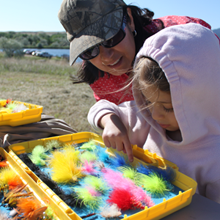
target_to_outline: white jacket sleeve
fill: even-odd
[[[113,103],[106,100],[100,100],[91,107],[87,117],[89,122],[92,127],[96,129],[100,127],[98,127],[98,122],[102,116],[109,113],[113,113],[117,115],[121,120],[125,126],[126,127],[131,144],[135,145],[135,144],[142,148],[147,138],[149,132],[150,126],[142,116],[134,101],[124,102],[117,106],[117,105]]]
[[[121,118],[121,114],[123,116],[123,114],[121,111],[122,108],[123,110],[123,103],[120,109],[120,105],[118,106],[115,104],[106,100],[101,100],[99,101],[93,105],[90,109],[87,117],[88,121],[92,127],[96,129],[99,128],[98,123],[98,122],[105,114],[112,113],[116,114],[117,116]],[[127,115],[126,112],[126,111],[123,113]],[[126,117],[122,117],[125,118],[127,118]],[[125,110],[126,110],[126,108],[124,109]]]

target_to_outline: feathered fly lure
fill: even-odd
[[[52,175],[51,173],[52,180],[53,180],[59,183],[67,183],[79,181],[77,180],[85,175],[82,173],[82,169],[78,164],[78,159],[79,151],[75,151],[75,148],[70,146],[65,146],[62,151],[56,151],[52,152],[52,156],[49,161],[49,166],[52,170]]]
[[[56,220],[56,218],[55,218],[53,209],[49,206],[48,206],[45,212],[43,219],[46,220]]]
[[[96,149],[96,153],[98,156],[100,162],[108,162],[109,158],[109,154],[107,153],[105,148],[101,147],[100,147]]]
[[[116,168],[119,167],[125,166],[129,166],[129,162],[128,162],[126,157],[125,157],[126,155],[121,154],[117,153],[116,152],[114,157],[110,157],[109,162],[111,165],[111,166]]]
[[[116,218],[120,216],[122,214],[121,211],[116,204],[112,204],[114,205],[107,205],[103,207],[100,208],[100,215],[105,218]]]
[[[81,159],[82,163],[85,161],[92,162],[96,161],[98,158],[96,154],[88,151],[87,152],[83,152],[80,156],[80,161]]]
[[[16,106],[16,104],[10,101],[9,103],[8,101],[8,103],[5,107],[11,110],[12,112],[13,110]]]
[[[95,196],[92,195],[90,191],[86,188],[76,188],[76,193],[78,197],[82,202],[83,205],[84,203],[84,205],[92,210],[97,210],[100,205],[102,200],[101,197]]]
[[[14,189],[4,193],[4,201],[3,199],[2,203],[9,203],[7,204],[11,207],[14,207],[17,203],[17,199],[20,197],[28,197],[34,193],[32,192],[31,192],[25,189],[26,185],[24,185],[21,187],[14,188]]]
[[[43,213],[46,211],[47,207],[42,207],[40,202],[36,199],[33,197],[29,197],[27,198],[19,198],[17,201],[17,210],[21,219],[31,220],[35,220],[43,217]]]
[[[93,176],[88,176],[84,178],[84,182],[83,183],[87,186],[93,187],[95,190],[101,193],[102,193],[106,192],[109,188],[107,187],[105,182],[101,179],[97,177]]]
[[[140,185],[141,183],[140,179],[142,178],[142,174],[138,173],[134,168],[128,167],[119,167],[118,170],[120,170],[123,174],[124,177],[127,178],[131,179],[136,185]]]
[[[49,157],[46,155],[46,148],[45,150],[44,146],[40,145],[37,145],[33,150],[30,156],[31,161],[35,164],[39,166],[45,166],[46,163],[45,160],[47,158]]]
[[[4,161],[0,161],[0,168],[4,168],[9,166],[6,160],[2,160]]]
[[[82,172],[86,174],[87,175],[94,175],[98,172],[93,168],[93,164],[90,162],[84,161],[83,165],[82,166]]]
[[[57,140],[49,140],[51,141],[47,141],[45,145],[46,151],[50,151],[55,150],[62,147],[64,145],[62,143]]]
[[[5,187],[3,186],[8,186],[8,182],[12,179],[15,178],[16,174],[11,168],[7,167],[5,168],[0,169],[0,188]]]
[[[136,200],[136,199],[132,193],[124,189],[120,188],[116,188],[110,193],[109,198],[107,201],[109,204],[116,204],[120,210],[121,209],[123,211],[129,210],[137,208],[138,209],[144,209],[145,207],[141,202]]]
[[[8,180],[9,190],[11,190],[17,187],[20,187],[24,185],[24,184],[21,179],[17,174],[15,177]]]
[[[142,164],[139,164],[136,169],[138,172],[143,174],[148,175],[154,173],[155,173],[162,177],[164,180],[169,181],[174,181],[175,177],[176,177],[176,173],[174,169],[169,166],[166,166],[166,168],[161,168],[154,166],[150,165],[146,166]]]
[[[145,205],[149,207],[152,207],[154,204],[149,195],[140,187],[136,186],[134,182],[131,180],[124,177],[122,173],[106,168],[105,168],[101,170],[103,171],[103,177],[106,181],[108,185],[112,187],[114,190],[117,189],[129,192],[132,194],[132,200],[136,201],[138,203],[139,201]]]
[[[140,180],[142,187],[146,190],[152,194],[159,196],[163,195],[168,192],[172,190],[173,189],[173,185],[169,182],[163,179],[164,178],[156,173],[152,173],[147,176],[147,175],[142,174],[142,178]]]
[[[94,141],[90,141],[88,142],[83,144],[83,145],[79,148],[83,150],[94,151],[96,150],[96,145]]]
[[[62,151],[66,158],[69,158],[69,160],[72,160],[76,162],[76,164],[79,160],[79,157],[80,151],[76,150],[75,149],[72,145],[66,144],[65,144],[62,150]]]

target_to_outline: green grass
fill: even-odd
[[[0,72],[19,72],[32,73],[43,74],[64,75],[75,74],[76,69],[69,66],[67,61],[66,60],[58,59],[54,58],[50,59],[35,57],[25,57],[17,59],[13,58],[8,58],[0,57]]]
[[[0,52],[0,89],[1,99],[10,99],[34,104],[43,106],[43,112],[48,115],[52,115],[56,118],[62,119],[74,129],[78,131],[94,131],[89,124],[87,120],[87,114],[90,108],[95,102],[91,88],[85,84],[73,85],[70,79],[70,74],[75,74],[80,64],[70,67],[67,61],[60,59],[44,59],[40,58],[38,59],[26,57],[20,59],[10,58],[4,58]]]

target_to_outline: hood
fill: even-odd
[[[147,39],[137,55],[136,61],[143,56],[149,56],[157,62],[164,72],[170,85],[171,96],[174,112],[180,128],[182,136],[182,144],[187,144],[209,136],[210,138],[220,134],[220,49],[218,40],[212,31],[198,24],[185,24],[169,27],[164,29]],[[144,100],[141,92],[133,87],[133,92],[136,103],[140,107],[143,103]],[[142,113],[144,117],[150,124],[156,128],[157,126],[155,122],[149,115],[148,110],[143,110]]]

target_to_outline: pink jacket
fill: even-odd
[[[167,136],[165,130],[156,123],[151,116],[148,110],[140,110],[140,106],[143,105],[144,98],[139,90],[133,89],[133,94],[136,102],[132,101],[123,103],[118,106],[105,100],[101,100],[94,105],[90,110],[88,117],[90,124],[96,127],[99,119],[105,114],[109,112],[113,112],[121,118],[127,129],[131,144],[137,144],[138,146],[151,151],[176,164],[181,172],[196,180],[198,184],[197,192],[202,195],[215,201],[220,203],[220,164],[219,162],[220,152],[220,54],[219,41],[211,30],[197,24],[185,24],[171,27],[164,29],[147,39],[137,55],[137,59],[143,56],[149,56],[156,60],[164,71],[170,85],[172,102],[175,115],[181,130],[182,138],[182,142],[174,141]]]

